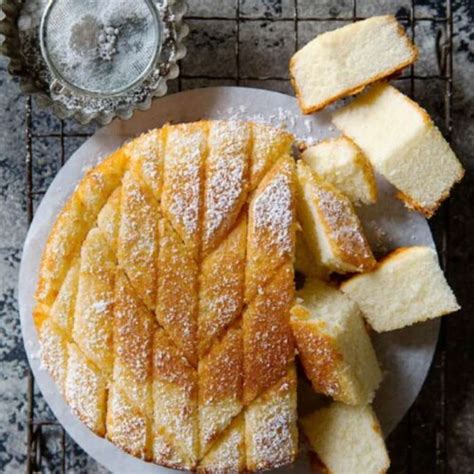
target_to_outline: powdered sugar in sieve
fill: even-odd
[[[153,66],[160,49],[160,25],[159,14],[154,2],[150,0],[109,0],[105,2],[101,0],[55,0],[49,4],[43,18],[41,28],[41,43],[43,54],[51,70],[60,82],[89,93],[112,95],[127,90],[141,80]]]

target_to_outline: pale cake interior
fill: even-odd
[[[427,247],[410,247],[396,250],[381,262],[374,271],[354,277],[343,283],[341,289],[360,307],[369,323],[377,332],[382,332],[396,329],[438,317],[458,310],[459,306],[453,293],[447,283],[439,264],[437,255],[434,249]]]
[[[344,194],[355,204],[373,204],[377,198],[377,188],[373,171],[372,166],[360,149],[347,137],[342,136],[334,139],[328,139],[307,148],[302,154],[302,158],[311,168],[316,173],[339,189]]]
[[[322,281],[312,278],[306,280],[304,287],[297,292],[297,302],[292,311],[292,325],[298,351],[307,375],[312,382],[316,391],[348,404],[363,405],[371,402],[382,378],[375,353],[358,307],[345,295],[336,288]]]
[[[401,192],[401,196],[408,206],[423,212],[428,218],[434,213],[441,201],[447,197],[453,184],[461,179],[464,173],[462,166],[446,141],[433,123],[425,110],[395,88],[382,82],[359,96],[351,103],[335,112],[333,119],[336,126],[359,145],[376,169]]]
[[[317,411],[300,421],[304,433],[309,443],[311,450],[315,452],[320,461],[328,472],[335,474],[382,474],[388,471],[390,463],[379,423],[373,411],[370,406],[351,407],[335,401],[330,406]]]
[[[360,272],[372,268],[376,263],[366,238],[360,221],[349,199],[330,183],[324,180],[310,169],[304,161],[300,160],[297,165],[297,188],[298,192],[297,207],[298,218],[301,224],[306,241],[316,260],[333,271],[341,273],[354,272]]]
[[[311,113],[324,107],[338,98],[360,91],[365,85],[387,76],[411,64],[417,58],[417,51],[393,16],[377,16],[319,35],[295,54],[290,61],[290,73],[303,113]]]

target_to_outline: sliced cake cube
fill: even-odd
[[[308,165],[300,159],[297,166],[297,213],[308,245],[316,259],[331,270],[340,273],[359,272],[371,269],[376,263],[369,245],[363,231],[362,226],[350,200],[335,187],[311,171]]]
[[[339,98],[357,93],[370,83],[398,72],[415,61],[418,53],[416,48],[409,39],[395,17],[387,15],[374,17],[319,35],[295,54],[290,61],[290,71],[292,82],[303,113],[308,114],[321,109]]]
[[[371,407],[367,406],[354,407],[335,402],[328,407],[318,410],[300,421],[301,427],[310,447],[323,471],[332,474],[379,474],[387,472],[390,462],[384,440],[379,423]]]
[[[431,217],[444,199],[448,196],[452,186],[463,178],[464,172],[462,165],[425,110],[395,88],[382,82],[357,98],[347,106],[335,112],[333,122],[343,133],[351,138],[361,148],[377,171],[381,174],[399,190],[398,197],[403,200],[408,207],[418,210],[427,217]]]
[[[377,188],[372,166],[361,150],[353,141],[346,137],[342,136],[337,138],[325,140],[315,145],[309,147],[302,153],[302,158],[310,167],[313,171],[335,186],[351,200],[355,204],[371,204],[375,202],[377,198]]]
[[[333,286],[316,279],[307,279],[303,288],[297,294],[297,302],[292,311],[291,323],[300,359],[306,374],[312,383],[315,391],[351,405],[366,404],[371,402],[382,378],[376,355],[367,332],[359,309],[349,298]]]
[[[397,329],[457,311],[460,307],[455,296],[449,286],[439,265],[436,251],[429,247],[417,246],[397,249],[380,262],[373,271],[352,277],[341,285],[342,291],[358,304],[369,323],[377,333]]]

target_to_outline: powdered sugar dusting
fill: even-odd
[[[66,376],[67,356],[67,342],[59,331],[55,330],[54,322],[47,321],[42,325],[40,333],[41,347],[40,354],[43,367],[47,369],[55,381],[59,386],[61,391],[64,392],[64,381]]]
[[[166,433],[164,429],[159,429],[154,431],[153,436],[153,461],[158,464],[177,469],[190,468],[187,464],[183,456],[172,441],[172,437]]]
[[[133,406],[127,398],[125,394],[129,387],[123,387],[124,392],[115,386],[110,392],[108,403],[108,420],[110,420],[107,424],[107,437],[116,444],[123,449],[137,457],[144,459],[147,442],[147,418],[142,411],[147,405],[145,400],[138,406]]]
[[[100,432],[104,429],[105,415],[103,411],[106,401],[106,381],[101,374],[84,356],[74,344],[68,344],[69,352],[68,367],[65,385],[65,396],[72,410],[91,430]]]
[[[158,222],[159,216],[158,205],[154,199],[146,193],[141,182],[135,179],[135,175],[129,172],[123,178],[120,226],[118,244],[118,258],[120,266],[124,269],[130,279],[131,283],[140,297],[151,310],[156,305],[156,286],[158,251]]]
[[[167,148],[165,156],[165,183],[163,191],[163,211],[170,217],[171,221],[177,224],[177,228],[183,230],[182,238],[186,241],[195,239],[199,230],[201,178],[206,139],[203,130],[195,130],[184,126],[179,128],[171,130],[168,135]]]
[[[229,107],[224,110],[217,110],[216,115],[219,116],[223,116],[227,118],[231,121],[248,121],[270,125],[274,127],[294,128],[298,120],[300,120],[300,115],[287,109],[280,107],[279,106],[273,114],[251,113],[246,106],[242,105],[238,107]]]
[[[290,179],[286,174],[278,174],[263,191],[257,197],[254,203],[254,225],[257,232],[262,232],[262,235],[266,235],[271,245],[274,246],[279,255],[290,254],[293,250],[293,226],[292,193]]]
[[[128,280],[123,274],[118,274],[116,283],[115,324],[114,341],[115,357],[114,378],[122,372],[117,372],[118,365],[121,364],[129,369],[130,373],[136,384],[146,382],[149,376],[151,367],[151,349],[154,317],[139,300],[134,293]]]
[[[246,424],[252,428],[246,432],[250,435],[247,441],[247,456],[256,470],[266,469],[270,467],[276,468],[292,461],[296,452],[296,437],[294,433],[296,420],[296,411],[295,388],[291,386],[286,379],[283,379],[276,388],[272,389],[247,410],[246,417]]]
[[[158,286],[158,294],[156,312],[157,319],[168,332],[174,341],[185,353],[193,365],[196,361],[197,305],[197,265],[193,258],[192,253],[185,247],[169,224],[163,219],[160,223],[160,240]]]
[[[318,206],[325,222],[329,228],[333,239],[335,239],[345,254],[355,256],[359,258],[369,259],[373,258],[359,219],[353,209],[349,200],[343,196],[331,191],[331,189],[324,186],[315,186],[315,193],[318,199]]]
[[[238,423],[234,423],[229,427],[227,431],[213,446],[212,450],[204,458],[201,463],[202,468],[211,468],[219,472],[232,474],[240,472],[244,463],[244,441],[243,424],[239,418]]]
[[[206,221],[204,232],[204,239],[209,240],[234,208],[238,201],[242,193],[244,166],[240,157],[229,154],[229,158],[226,163],[220,159],[214,170],[214,173],[208,181],[208,187],[206,195],[206,202],[207,206],[206,213]]]
[[[177,220],[181,221],[188,234],[193,234],[198,230],[199,218],[199,185],[198,181],[199,177],[199,168],[195,166],[188,166],[182,170],[181,175],[183,183],[187,183],[182,185],[181,193],[177,191],[169,210],[174,216],[178,216]]]
[[[159,427],[160,431],[166,433],[168,439],[174,441],[173,445],[186,454],[195,462],[196,458],[196,452],[195,447],[197,432],[197,406],[196,401],[192,396],[187,388],[179,385],[165,383],[159,380],[154,380],[153,385],[154,413],[155,429]]]
[[[162,168],[163,162],[163,144],[161,131],[153,130],[126,144],[126,149],[132,160],[132,167],[136,167],[143,180],[158,202],[161,198],[161,192],[163,177],[163,172]]]
[[[109,310],[110,305],[112,305],[112,301],[102,300],[100,300],[95,302],[92,306],[92,310],[95,312],[101,313],[105,312]]]
[[[243,388],[243,335],[240,323],[244,302],[247,235],[246,203],[252,143],[251,128],[248,124],[219,122],[165,128],[167,139],[162,170],[156,159],[160,133],[152,132],[125,147],[130,157],[125,175],[117,181],[115,190],[106,205],[95,200],[90,213],[92,229],[83,243],[80,258],[77,299],[71,342],[60,333],[48,336],[51,347],[48,353],[69,369],[63,374],[58,364],[47,367],[60,378],[66,377],[66,396],[74,412],[93,430],[135,456],[148,458],[147,446],[153,446],[153,457],[156,462],[192,469],[199,465],[198,447],[201,441],[202,464],[237,472],[245,467]],[[284,258],[293,250],[292,162],[279,161],[252,200],[255,231],[265,246]],[[274,294],[261,308],[261,316],[270,315],[269,323],[252,331],[261,350],[275,355],[264,362],[272,372],[272,360],[278,367],[277,380],[285,371],[290,359],[281,346],[290,346],[288,337],[279,337],[283,321],[274,320],[283,314],[284,296]],[[290,411],[280,404],[280,416],[271,414],[252,436],[268,467],[280,465],[284,458],[274,453],[292,449]],[[269,130],[260,149],[272,157],[262,175],[283,155],[278,141],[281,132]],[[155,263],[157,293],[145,293],[137,278],[152,275]],[[200,261],[194,247],[199,245],[201,226],[204,241],[214,239],[208,253]],[[79,187],[85,199],[93,186],[104,186],[100,180],[89,181],[89,188]],[[162,179],[161,199],[152,188],[153,182]],[[197,344],[202,338],[207,344],[198,360]],[[275,393],[276,404],[286,403]],[[292,292],[280,287],[281,292],[290,297]],[[208,373],[204,372],[204,360],[208,361]],[[97,209],[99,219],[92,219]],[[290,388],[282,384],[281,391]]]
[[[247,125],[233,122],[217,122],[210,131],[210,148],[207,160],[207,170],[205,200],[204,233],[203,239],[205,243],[209,241],[224,222],[235,210],[242,198],[246,187],[245,175],[247,167],[247,145],[250,137]]]

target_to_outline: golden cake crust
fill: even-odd
[[[57,218],[44,249],[36,295],[35,321],[42,349],[42,360],[74,413],[94,432],[134,456],[172,468],[209,473],[255,471],[293,462],[297,449],[294,349],[289,313],[294,301],[293,265],[295,241],[295,164],[289,153],[294,138],[288,133],[250,122],[202,121],[188,124],[170,125],[149,132],[122,147],[85,175]],[[280,439],[274,435],[276,431],[287,434]]]

